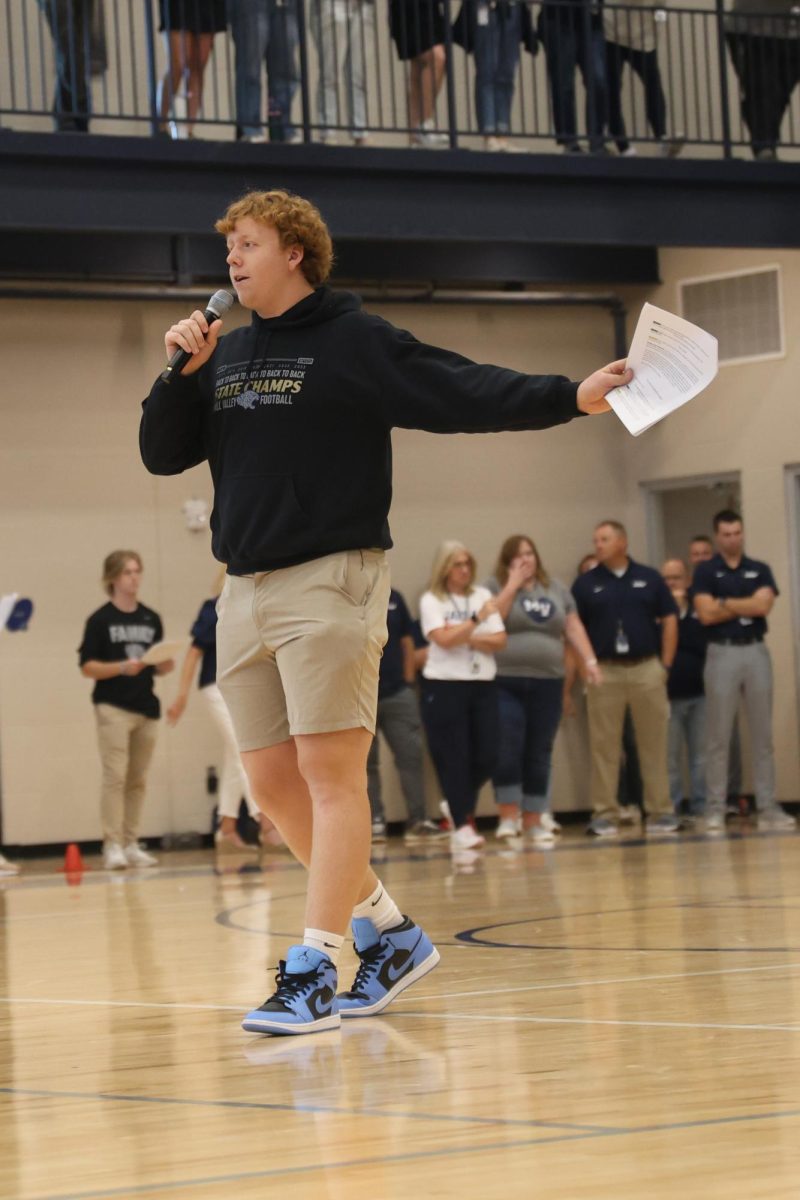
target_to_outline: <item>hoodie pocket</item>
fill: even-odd
[[[292,474],[252,473],[232,477],[227,475],[216,492],[216,517],[224,556],[231,562],[252,562],[262,558],[281,558],[304,553],[309,539],[309,519],[298,500]]]

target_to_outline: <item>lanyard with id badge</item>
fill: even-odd
[[[456,602],[452,593],[448,593],[449,598],[454,612],[461,622],[465,622],[473,619],[468,608],[461,610]],[[481,670],[481,666],[477,651],[471,650],[470,673],[474,676],[479,674]]]

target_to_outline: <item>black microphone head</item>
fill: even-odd
[[[207,307],[207,311],[211,311],[216,317],[220,318],[231,309],[235,301],[234,296],[229,292],[221,289],[215,292],[208,301]]]

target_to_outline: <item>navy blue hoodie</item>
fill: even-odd
[[[412,335],[361,311],[359,298],[322,287],[277,318],[263,319],[254,314],[251,324],[223,336],[210,360],[194,375],[155,383],[143,407],[139,445],[145,467],[154,474],[175,475],[208,459],[216,493],[211,521],[213,554],[235,575],[280,568],[344,550],[392,546],[387,519],[391,500],[391,428],[396,427],[443,433],[544,429],[578,417],[576,384],[560,376],[530,376],[494,366],[478,365],[457,354],[420,343]]]

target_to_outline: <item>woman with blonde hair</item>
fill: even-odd
[[[602,681],[597,661],[569,589],[548,575],[532,538],[514,534],[503,541],[493,577],[486,582],[508,631],[507,645],[497,658],[497,681],[500,718],[500,744],[493,780],[500,818],[496,833],[497,838],[514,838],[521,832],[537,845],[552,844],[557,825],[549,812],[548,795],[552,750],[562,713],[566,639],[583,661],[586,680],[593,685]]]
[[[423,634],[431,643],[423,674],[422,715],[430,750],[454,824],[450,847],[457,851],[474,849],[484,841],[469,823],[476,807],[479,790],[490,777],[494,766],[498,733],[494,654],[506,645],[506,633],[495,602],[487,588],[475,585],[476,565],[474,557],[460,541],[445,541],[439,546],[434,561],[430,583],[420,602],[420,621]]]
[[[167,712],[168,724],[175,726],[185,710],[193,680],[200,664],[198,685],[207,706],[209,714],[222,739],[223,754],[219,783],[218,815],[219,821],[215,834],[215,848],[221,852],[256,852],[256,848],[245,842],[236,829],[241,800],[245,800],[250,817],[260,824],[262,844],[282,845],[282,840],[270,820],[260,812],[252,796],[248,779],[243,767],[230,714],[216,682],[216,652],[217,600],[224,584],[226,570],[224,565],[217,574],[213,597],[204,601],[190,632],[192,641],[186,652],[180,675],[178,692]]]

